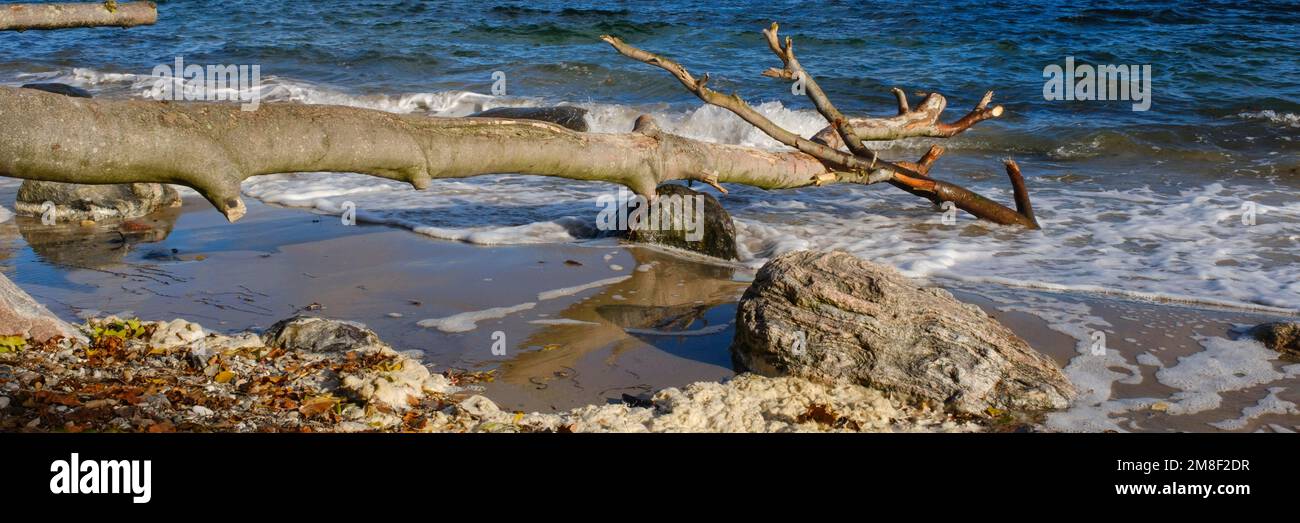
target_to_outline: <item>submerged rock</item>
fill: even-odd
[[[61,83],[29,83],[21,86],[21,88],[32,89],[58,94],[71,97],[86,98],[92,98],[91,93],[81,88]]]
[[[1259,325],[1251,329],[1249,333],[1253,338],[1259,341],[1271,350],[1293,356],[1300,356],[1300,323],[1294,322],[1272,322]]]
[[[141,217],[165,208],[179,207],[182,203],[178,192],[170,186],[154,183],[143,183],[100,185],[89,185],[28,180],[23,182],[18,192],[15,207],[19,215],[40,217],[44,211],[43,206],[45,202],[52,202],[55,207],[54,220],[59,223],[78,222],[85,220],[124,219]]]
[[[960,302],[944,289],[920,287],[891,267],[872,263],[842,252],[801,251],[781,256],[764,265],[738,305],[737,332],[730,349],[736,366],[769,376],[792,375],[828,383],[855,383],[972,415],[992,409],[1026,411],[1064,408],[1077,392],[1053,361],[1032,349],[1019,337],[972,304]]]
[[[735,243],[735,230],[732,218],[722,205],[711,195],[693,190],[683,185],[670,183],[661,185],[656,190],[658,199],[675,197],[703,203],[703,212],[696,211],[694,202],[689,209],[694,215],[687,217],[682,215],[688,207],[660,205],[659,227],[623,231],[623,238],[629,241],[662,245],[726,260],[737,260],[738,256]],[[697,229],[697,219],[701,219]]]
[[[43,342],[54,336],[62,336],[68,338],[82,338],[75,328],[60,319],[2,274],[0,274],[0,336],[20,336],[25,339],[31,339],[37,342]]]
[[[524,119],[544,121],[556,124],[575,131],[584,132],[588,131],[588,125],[585,118],[587,110],[579,107],[567,106],[556,106],[552,107],[499,107],[472,114],[469,117],[486,117]]]

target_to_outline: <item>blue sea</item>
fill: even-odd
[[[940,92],[949,99],[948,120],[959,118],[989,89],[1007,113],[949,141],[934,174],[1010,201],[999,158],[1015,157],[1028,177],[1043,232],[1010,231],[965,217],[945,227],[927,203],[886,187],[833,187],[771,192],[739,187],[722,200],[736,218],[744,261],[755,266],[778,253],[801,248],[838,248],[893,264],[910,275],[960,282],[1123,294],[1136,298],[1288,311],[1300,309],[1300,15],[1294,2],[877,2],[867,6],[854,2],[430,2],[365,0],[352,2],[159,2],[159,24],[145,27],[3,34],[0,44],[0,82],[61,81],[86,88],[101,97],[148,97],[153,67],[182,57],[189,64],[260,65],[264,101],[353,105],[397,112],[455,116],[494,106],[578,105],[587,108],[595,132],[626,132],[637,115],[651,113],[671,132],[709,141],[778,148],[778,144],[724,111],[703,105],[661,70],[622,57],[596,38],[605,33],[674,58],[697,73],[708,72],[718,90],[737,92],[776,122],[809,136],[825,123],[789,85],[759,75],[775,63],[759,32],[775,20],[793,40],[802,62],[844,111],[856,115],[892,115],[894,86],[913,94]],[[362,220],[402,226],[430,236],[485,244],[581,241],[590,237],[596,198],[614,187],[513,175],[442,182],[426,193],[356,175],[305,173],[252,178],[245,193],[268,202],[338,212],[344,199],[356,203]],[[1135,112],[1131,101],[1048,100],[1044,98],[1045,67],[1078,64],[1150,66],[1150,110]],[[934,139],[911,139],[876,145],[889,157],[914,160]],[[493,95],[494,72],[505,76],[505,94]]]

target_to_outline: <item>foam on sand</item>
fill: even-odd
[[[537,303],[530,302],[508,307],[499,307],[476,311],[465,312],[442,318],[427,319],[417,322],[418,327],[435,328],[444,332],[451,333],[468,332],[477,328],[477,322],[486,320],[503,318],[511,314],[534,308]]]

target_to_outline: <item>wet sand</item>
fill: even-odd
[[[608,239],[576,244],[487,247],[433,239],[386,226],[340,224],[339,218],[249,202],[248,216],[231,225],[200,200],[189,196],[183,208],[119,226],[63,226],[56,232],[27,217],[0,223],[0,270],[56,313],[73,321],[88,315],[125,314],[150,319],[184,318],[224,332],[262,329],[297,312],[363,322],[398,350],[418,351],[434,366],[496,372],[482,392],[505,409],[546,412],[621,400],[622,395],[643,396],[659,389],[732,376],[728,347],[734,330],[735,303],[754,274],[750,269],[686,259],[650,248],[625,246]],[[1156,366],[1138,364],[1138,354],[1149,352],[1167,367],[1202,349],[1194,336],[1232,337],[1233,324],[1256,324],[1276,316],[1017,290],[965,287],[953,289],[960,299],[976,303],[1065,367],[1085,349],[1078,335],[1061,331],[1069,319],[1051,322],[1023,310],[1055,304],[1102,320],[1107,345],[1140,374],[1113,383],[1114,398],[1167,398],[1174,390],[1155,381]],[[1224,393],[1220,408],[1180,417],[1146,407],[1123,413],[1119,428],[1134,431],[1216,431],[1209,423],[1235,418],[1278,386],[1280,399],[1300,403],[1295,376],[1276,382]],[[421,320],[532,303],[533,307],[479,321],[472,330],[454,333],[416,325]],[[1242,431],[1296,429],[1300,414],[1266,414],[1248,421]],[[624,280],[573,293],[555,291],[617,277]],[[1,201],[12,202],[14,188],[0,189]]]

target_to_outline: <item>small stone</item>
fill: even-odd
[[[208,408],[200,405],[196,405],[191,408],[193,413],[199,416],[204,417],[208,417],[212,416],[216,413]]]
[[[1250,335],[1271,350],[1294,356],[1300,356],[1300,322],[1273,322],[1259,325],[1251,329]]]
[[[8,407],[11,401],[9,397],[4,396],[0,396],[0,411]]]
[[[402,318],[404,315],[400,313],[395,312],[391,312],[387,314],[388,317],[393,318]]]
[[[480,395],[474,395],[460,402],[459,406],[460,410],[466,413],[480,418],[501,412],[499,407],[489,399]]]

